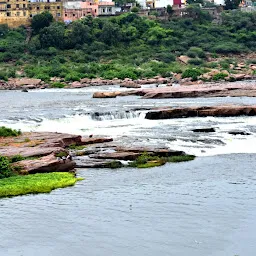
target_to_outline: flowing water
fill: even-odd
[[[191,118],[164,120],[145,120],[145,114],[149,108],[164,106],[195,106],[229,104],[256,104],[256,98],[209,98],[181,99],[142,99],[133,96],[110,99],[92,99],[92,93],[97,90],[114,90],[118,88],[105,86],[70,90],[41,90],[24,93],[17,91],[0,91],[1,110],[0,115],[0,124],[26,131],[56,131],[85,135],[93,134],[113,137],[115,142],[123,145],[164,146],[174,149],[180,149],[198,156],[193,162],[166,165],[161,167],[143,170],[131,169],[110,170],[94,169],[79,170],[78,175],[86,178],[74,187],[54,191],[50,194],[34,195],[2,199],[0,203],[1,230],[0,235],[0,255],[20,256],[47,255],[54,256],[79,255],[157,255],[226,255],[255,255],[256,206],[255,193],[256,117],[214,118]],[[193,133],[192,128],[214,127],[217,132],[211,133]],[[251,135],[229,135],[230,130],[245,131]]]

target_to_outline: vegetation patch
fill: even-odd
[[[19,130],[12,129],[4,126],[1,126],[0,129],[0,137],[16,137],[20,135],[21,135],[21,131]]]
[[[13,175],[12,169],[10,165],[9,159],[6,157],[0,155],[0,179],[7,178]]]
[[[182,155],[178,156],[162,157],[150,155],[147,153],[143,153],[143,154],[136,159],[136,160],[130,163],[129,164],[130,167],[145,168],[149,168],[163,165],[168,162],[176,163],[178,162],[189,161],[194,160],[195,156],[193,155]]]
[[[36,174],[23,176],[16,176],[5,178],[0,180],[0,198],[5,197],[21,195],[29,194],[48,193],[55,189],[59,188],[63,188],[69,186],[73,186],[77,181],[81,179],[75,177],[74,174],[65,172],[57,172],[53,173]]]
[[[86,148],[86,146],[84,145],[76,145],[75,143],[70,145],[69,144],[68,148],[74,150],[82,150]]]
[[[113,161],[111,162],[110,162],[107,164],[107,168],[115,169],[120,168],[124,166],[120,161]]]

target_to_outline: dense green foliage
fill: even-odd
[[[12,171],[9,160],[7,159],[9,158],[0,155],[0,179],[6,178],[11,176],[12,175]]]
[[[33,193],[33,194],[42,193],[50,193],[53,189],[62,188],[74,185],[78,179],[73,176],[75,174],[62,172],[57,173],[35,174],[31,175],[21,176],[14,176],[9,178],[1,179],[0,182],[0,198],[3,197],[22,195]]]
[[[13,136],[15,137],[21,135],[21,131],[19,130],[17,130],[5,127],[6,126],[1,126],[0,129],[0,137],[9,137]]]
[[[140,17],[135,13],[127,13],[120,16],[105,18],[95,18],[87,17],[68,25],[58,22],[51,22],[51,18],[45,13],[38,18],[34,18],[34,28],[33,35],[29,43],[26,43],[26,30],[22,27],[12,30],[4,25],[0,25],[0,60],[2,64],[0,68],[0,79],[6,80],[10,77],[21,76],[16,71],[24,71],[21,75],[31,77],[39,78],[45,81],[49,81],[51,77],[59,77],[66,81],[77,81],[86,77],[90,78],[99,77],[111,79],[116,77],[122,79],[127,77],[134,79],[159,75],[166,77],[170,76],[170,72],[181,73],[196,66],[204,66],[206,54],[236,54],[256,50],[256,13],[243,13],[239,11],[231,12],[224,12],[221,26],[211,22],[211,17],[196,5],[192,5],[188,9],[187,16],[182,18],[174,18],[170,20],[158,21]],[[187,67],[175,61],[176,57],[188,54],[192,59]],[[62,83],[53,83],[52,87],[63,87]]]
[[[149,168],[163,165],[168,162],[172,162],[173,163],[178,162],[189,161],[194,160],[195,156],[191,155],[185,155],[164,157],[153,155],[155,156],[150,155],[146,153],[143,153],[142,155],[138,157],[135,161],[130,162],[129,165],[130,167],[145,168]]]

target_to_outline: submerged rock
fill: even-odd
[[[232,135],[251,135],[251,134],[245,131],[235,130],[227,132]]]
[[[191,130],[194,132],[206,132],[204,133],[211,132],[215,132],[215,129],[213,128],[199,128]]]

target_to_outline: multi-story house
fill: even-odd
[[[57,20],[62,20],[63,5],[60,0],[39,0],[41,1],[35,0],[5,0],[0,3],[0,24],[7,24],[11,27],[17,27],[21,25],[29,25],[33,16],[37,14],[41,13],[45,11],[49,11],[53,16]]]

